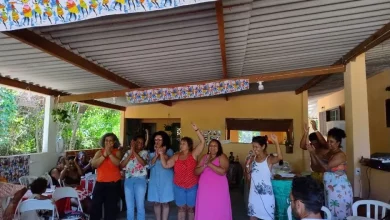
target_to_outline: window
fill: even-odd
[[[329,111],[329,121],[335,121],[340,120],[340,110],[338,109],[333,109]]]
[[[292,119],[235,119],[229,118],[226,119],[227,135],[227,139],[234,143],[251,143],[254,136],[262,136],[274,134],[278,137],[279,144],[285,144],[286,141],[289,140],[293,143],[293,138]]]
[[[345,120],[345,106],[339,106],[339,107],[328,110],[326,110],[326,121],[336,121]]]
[[[250,143],[252,142],[252,138],[256,136],[260,136],[260,132],[258,131],[237,131],[238,133],[238,139],[237,141],[233,140],[232,140],[233,142],[244,143]],[[231,132],[233,132],[232,130]]]

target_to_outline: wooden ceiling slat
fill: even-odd
[[[67,93],[66,93],[46,88],[24,82],[19,81],[14,79],[7,78],[2,76],[0,76],[0,84],[6,85],[12,87],[30,91],[34,92],[51,96],[66,96],[71,94]],[[106,108],[113,109],[121,111],[125,111],[126,107],[116,105],[99,101],[93,100],[87,100],[85,101],[79,101],[82,103]]]

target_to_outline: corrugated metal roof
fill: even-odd
[[[390,2],[381,0],[319,0],[313,1],[281,0],[277,1],[271,0],[254,1],[250,0],[224,0],[224,15],[228,73],[231,77],[330,65],[389,21]],[[35,29],[44,36],[57,42],[98,63],[108,69],[142,86],[151,86],[222,78],[222,73],[217,24],[214,3],[206,3],[193,6],[155,12],[98,19],[66,25],[46,27]]]
[[[222,77],[222,64],[220,54],[217,23],[215,13],[214,3],[206,3],[188,7],[183,7],[171,10],[125,16],[118,16],[114,21],[106,18],[66,25],[68,27],[55,27],[39,28],[38,31],[44,36],[70,48],[80,54],[98,63],[113,72],[142,86],[162,85],[203,80],[218,79]]]
[[[390,1],[376,0],[351,1],[347,0],[291,1],[269,1],[255,1],[252,6],[249,28],[248,39],[245,52],[245,64],[243,70],[242,75],[271,72],[317,66],[323,66],[330,65],[347,52],[371,35],[385,24],[389,22]]]
[[[390,18],[390,0],[312,0],[228,0],[223,1],[228,72],[229,77],[240,76],[330,65],[388,22]],[[205,3],[187,7],[144,13],[104,17],[65,25],[52,26],[32,29],[34,31],[64,47],[143,87],[218,79],[223,77],[216,15],[214,3]],[[76,92],[89,92],[110,90],[119,87],[112,83],[91,74],[87,78],[87,73],[75,67],[69,67],[67,63],[58,60],[1,35],[0,49],[3,51],[1,61],[6,58],[9,66],[8,75],[58,89]],[[11,63],[35,57],[34,62],[28,63],[29,71]],[[293,90],[300,86],[292,88],[296,80],[284,81],[278,91],[283,91],[287,88]],[[334,88],[339,81],[332,76],[328,79]],[[305,79],[296,79],[303,85]],[[36,64],[41,61],[44,65]]]
[[[367,78],[371,77],[377,74],[382,72],[386,69],[390,69],[390,40],[388,40],[366,52],[366,70]],[[323,81],[309,90],[309,96],[319,96],[324,95],[343,89],[344,85],[344,78],[343,74],[336,74],[331,76],[327,79]]]
[[[68,63],[32,47],[0,33],[0,75],[12,78],[16,78],[22,81],[61,91],[72,93],[86,93],[86,92],[123,89],[124,88],[120,86],[72,65]]]

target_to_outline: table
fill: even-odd
[[[351,216],[346,218],[348,219],[346,220],[373,220],[373,219],[365,217],[357,216]]]
[[[289,196],[291,191],[292,183],[292,178],[284,178],[280,179],[274,179],[271,181],[274,193],[275,199],[275,206],[276,204],[275,213],[275,220],[288,220],[287,211],[289,205],[287,201],[289,200]],[[249,193],[248,191],[249,187],[247,183],[244,184],[244,190],[245,204],[246,208],[248,204],[248,199]]]
[[[271,181],[275,198],[275,206],[276,204],[275,211],[275,220],[288,220],[287,211],[289,205],[288,203],[291,190],[292,186],[292,179],[288,178],[284,178],[286,179],[274,179]]]

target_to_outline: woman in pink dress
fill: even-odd
[[[227,157],[223,152],[221,144],[218,140],[212,139],[209,144],[209,153],[203,156],[199,162],[195,172],[196,175],[200,175],[195,210],[195,220],[232,220],[232,215],[230,197],[228,182],[226,175],[229,165],[229,161]]]

